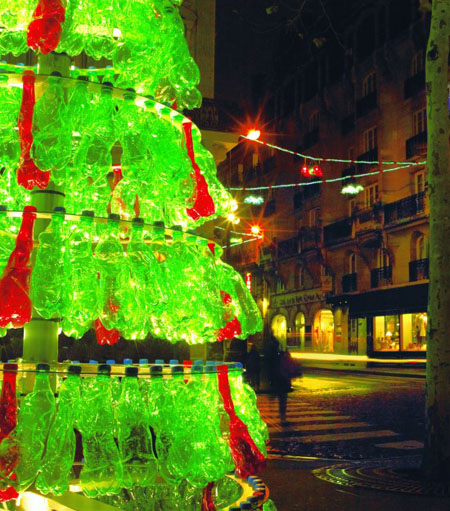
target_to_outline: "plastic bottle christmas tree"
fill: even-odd
[[[128,366],[121,382],[108,365],[98,365],[96,378],[80,378],[81,367],[71,365],[55,399],[50,363],[57,362],[57,352],[48,353],[48,334],[57,350],[58,329],[77,340],[94,327],[99,344],[115,344],[120,336],[131,341],[150,337],[195,344],[247,336],[263,329],[259,310],[238,272],[220,260],[221,248],[193,233],[197,227],[230,211],[231,197],[217,178],[213,156],[202,146],[200,130],[181,111],[201,106],[199,69],[188,52],[178,0],[12,0],[0,3],[0,54],[8,59],[31,50],[28,66],[0,63],[0,230],[1,244],[0,305],[0,334],[5,335],[6,329],[24,327],[24,359],[38,360],[35,381],[16,412],[15,371],[3,377],[2,405],[9,415],[3,419],[0,438],[0,500],[9,500],[32,485],[44,494],[62,495],[68,488],[76,442],[74,428],[81,434],[84,462],[80,475],[81,490],[90,498],[118,496],[124,487],[147,501],[157,502],[160,489],[150,490],[159,474],[192,504],[176,504],[170,491],[166,496],[170,509],[195,509],[199,497],[204,510],[214,510],[212,488],[235,466],[244,477],[264,467],[264,429],[251,399],[238,399],[243,390],[239,380],[230,387],[226,365],[217,373],[214,365],[193,368],[190,377],[176,361],[166,373],[159,364],[148,369],[147,380],[138,378],[138,368]],[[109,63],[103,68],[79,70],[71,60],[82,54]],[[39,336],[32,327],[40,324]]]

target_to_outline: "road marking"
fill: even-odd
[[[309,416],[313,414],[317,416],[322,415],[327,415],[338,414],[339,412],[332,410],[319,410],[303,411],[299,411],[297,412],[288,410],[286,413],[286,416],[294,417]],[[264,416],[271,417],[277,416],[278,418],[279,414],[278,410],[272,410],[271,413],[263,413],[260,415]]]
[[[384,448],[401,449],[407,450],[412,449],[423,449],[424,446],[423,442],[418,441],[414,440],[406,440],[404,441],[398,442],[394,442],[379,444],[375,444],[376,447]]]
[[[349,432],[337,434],[321,435],[313,435],[293,437],[282,439],[276,439],[276,440],[284,443],[291,442],[308,443],[331,442],[346,440],[364,439],[369,438],[398,436],[399,434],[389,430],[379,430],[375,431],[355,432]]]
[[[372,425],[368,423],[364,422],[344,422],[340,423],[333,423],[321,424],[288,426],[286,427],[281,426],[281,434],[287,432],[304,431],[318,431],[340,429],[347,429],[363,427],[372,427]],[[273,428],[269,427],[269,432],[279,432],[280,428]],[[276,437],[279,438],[280,434]]]

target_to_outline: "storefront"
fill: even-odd
[[[270,297],[269,314],[269,322],[271,333],[280,343],[284,348],[294,351],[308,351],[332,352],[334,348],[334,331],[333,314],[331,308],[326,305],[326,296],[322,288],[302,291],[288,292],[275,294]]]
[[[424,357],[426,352],[427,308],[428,284],[418,284],[363,293],[337,296],[329,298],[328,302],[339,308],[345,307],[348,311],[348,353],[355,354],[359,352],[358,347],[366,343],[368,356],[387,357],[398,356],[399,358],[413,356]]]

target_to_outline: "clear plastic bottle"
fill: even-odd
[[[63,495],[69,488],[69,478],[74,460],[76,443],[74,428],[76,415],[80,405],[81,366],[69,366],[67,377],[60,386],[58,392],[57,412],[49,432],[46,451],[41,465],[41,469],[35,484],[37,489],[44,494],[51,493],[55,495]]]
[[[50,385],[49,376],[49,364],[37,364],[33,391],[25,397],[20,408],[17,427],[15,431],[15,435],[20,451],[19,462],[15,470],[17,478],[16,488],[20,491],[25,491],[34,481],[42,465],[42,461],[49,432],[55,414],[56,404],[55,397]]]

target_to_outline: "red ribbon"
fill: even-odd
[[[210,482],[203,490],[202,502],[202,506],[201,511],[216,511],[216,508],[213,501],[212,494],[212,490],[214,486],[214,482]]]
[[[228,440],[231,453],[235,466],[236,472],[240,477],[244,478],[257,473],[265,468],[266,462],[264,456],[258,448],[251,437],[245,424],[236,414],[233,401],[231,395],[228,377],[228,369],[227,365],[220,365],[217,367],[218,375],[218,382],[219,390],[224,404],[224,408],[228,415],[230,420],[230,435]]]
[[[215,206],[212,198],[209,193],[208,185],[199,167],[195,161],[195,156],[193,147],[192,132],[192,122],[183,122],[183,127],[185,136],[185,140],[187,152],[192,164],[193,172],[190,177],[195,181],[194,204],[191,208],[186,208],[187,213],[194,221],[201,217],[209,217],[215,213]]]
[[[104,326],[99,318],[95,320],[95,327],[96,337],[98,344],[103,345],[107,344],[108,345],[113,345],[118,342],[120,337],[120,333],[117,329],[113,329],[109,330]]]
[[[39,169],[32,158],[30,154],[33,143],[32,125],[35,102],[35,76],[33,71],[29,70],[23,72],[22,80],[23,84],[22,101],[18,121],[18,126],[20,146],[21,151],[20,158],[19,167],[17,171],[17,178],[18,184],[31,191],[35,185],[41,189],[47,188],[50,178],[50,172],[44,172]]]
[[[59,44],[62,32],[62,25],[65,20],[65,8],[61,0],[39,0],[36,8],[33,14],[33,19],[29,25],[27,31],[27,45],[34,50],[39,50],[43,54],[47,54],[55,50]]]

